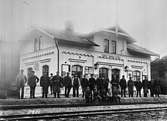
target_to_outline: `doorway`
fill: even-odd
[[[116,75],[116,79],[120,79],[120,70],[118,69],[112,69],[112,80],[114,77],[114,75]]]
[[[101,67],[103,68],[99,68],[99,76],[100,78],[105,77],[103,78],[108,78],[108,68]]]
[[[73,65],[72,68],[72,74],[73,76],[76,75],[80,78],[82,77],[83,71],[83,67],[79,65]]]
[[[44,65],[42,68],[42,72],[43,76],[45,72],[46,73],[48,77],[49,75],[49,66],[48,65]]]

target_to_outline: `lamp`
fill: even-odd
[[[130,67],[126,66],[124,68],[125,72],[128,72],[128,68]]]
[[[94,66],[95,69],[97,69],[99,64],[97,63],[95,63]]]

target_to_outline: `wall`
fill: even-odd
[[[54,40],[42,33],[36,30],[34,30],[27,34],[22,42],[22,50],[21,54],[26,54],[34,52],[34,42],[36,38],[38,41],[38,43],[40,39],[40,48],[41,50],[44,49],[52,47],[56,46],[55,45],[55,44]],[[23,45],[27,44],[26,45],[26,46]]]

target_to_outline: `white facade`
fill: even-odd
[[[54,34],[49,33],[47,34],[38,30],[33,30],[30,34],[26,36],[26,41],[23,42],[22,50],[20,60],[20,68],[25,70],[27,74],[28,68],[32,68],[35,72],[39,78],[42,74],[43,70],[43,66],[48,65],[48,74],[52,73],[55,74],[58,70],[58,50],[59,48],[59,71],[63,76],[66,72],[70,72],[72,74],[78,71],[81,76],[85,74],[95,74],[96,77],[101,73],[106,71],[107,75],[110,81],[112,78],[112,74],[116,74],[120,77],[124,74],[127,80],[131,75],[135,79],[137,75],[142,81],[143,76],[148,76],[148,79],[150,79],[150,58],[151,54],[140,52],[134,50],[135,53],[128,51],[128,44],[135,43],[129,39],[128,41],[129,37],[124,36],[120,34],[117,39],[113,31],[101,31],[88,35],[80,37],[89,40],[81,40],[77,42],[77,38],[72,37],[68,37],[64,39],[65,35],[61,36]],[[109,52],[104,52],[104,39],[109,40]],[[112,40],[116,41],[116,53],[114,54],[111,53],[112,47],[111,42]],[[58,48],[55,45],[55,39],[58,43]],[[95,42],[99,46],[94,45]],[[74,42],[73,38],[76,39]],[[103,69],[100,71],[101,67]],[[65,39],[69,38],[69,40]]]

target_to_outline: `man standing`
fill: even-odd
[[[69,72],[67,72],[67,76],[64,77],[63,82],[64,80],[65,92],[65,97],[69,97],[69,95],[72,85],[72,80],[70,76],[69,77]]]
[[[126,97],[126,80],[123,74],[121,81],[120,79],[121,94],[121,97],[124,97],[122,96]]]
[[[49,81],[50,87],[51,96],[53,93],[53,73],[50,74],[50,78],[49,80],[50,82]]]
[[[96,80],[97,92],[99,92],[100,96],[102,95],[103,82],[102,78],[98,77]]]
[[[73,97],[75,97],[75,96],[79,97],[79,79],[77,75],[75,75],[73,81]]]
[[[95,75],[91,74],[91,78],[89,78],[89,87],[92,95],[94,95],[94,91],[96,82],[95,78],[93,76]]]
[[[60,98],[60,90],[62,82],[62,78],[59,76],[59,72],[57,72],[57,73],[53,78],[53,91],[55,99],[56,97]]]
[[[35,89],[37,82],[38,84],[39,79],[35,74],[35,72],[33,71],[30,72],[30,77],[28,79],[28,84],[30,87],[30,98],[35,98]]]
[[[133,97],[133,93],[134,83],[131,77],[130,77],[128,81],[128,87],[129,97]]]
[[[147,97],[148,89],[148,80],[146,76],[145,77],[145,78],[142,83],[143,87],[144,95],[144,97]]]
[[[137,93],[136,97],[140,96],[141,98],[141,94],[142,84],[140,80],[141,79],[137,79],[136,83],[135,84],[137,92]]]
[[[42,76],[41,75],[40,81],[40,85],[42,88],[42,98],[47,98],[48,92],[49,82],[50,78],[48,77],[47,73],[43,73],[45,74]]]
[[[17,85],[19,93],[19,98],[23,99],[24,97],[24,88],[25,84],[27,81],[27,79],[25,75],[24,74],[24,70],[20,70],[20,73],[17,75],[16,80]],[[21,93],[21,94],[20,95],[20,93]]]
[[[83,78],[81,80],[82,94],[83,92],[82,97],[85,97],[85,93],[88,86],[88,82],[89,82],[86,76],[88,75],[85,74]]]
[[[160,92],[161,93],[160,80],[158,77],[155,81],[155,85],[154,83],[155,87],[154,85],[155,89],[155,96],[158,97],[159,97]]]
[[[112,96],[117,96],[119,92],[119,80],[116,75],[113,75],[113,77],[111,81],[112,87]]]

